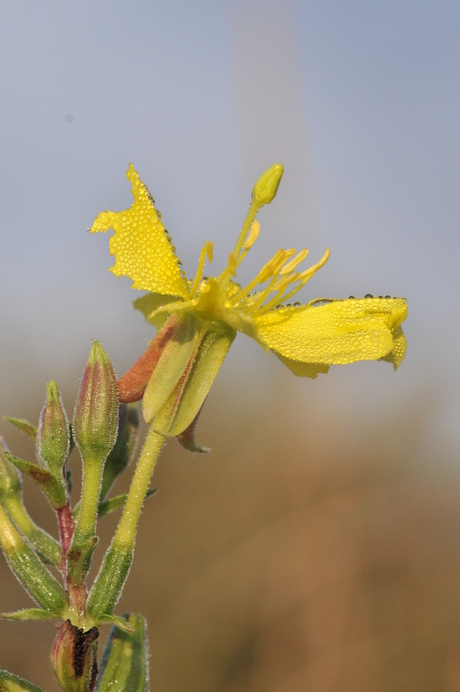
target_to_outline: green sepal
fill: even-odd
[[[139,423],[139,417],[137,405],[134,403],[129,404],[121,403],[118,410],[118,432],[115,445],[108,456],[104,466],[100,497],[103,501],[107,496],[116,479],[127,467],[131,462],[134,456],[138,439]]]
[[[0,692],[45,692],[42,688],[34,685],[28,681],[6,671],[0,669]]]
[[[192,366],[199,346],[204,334],[203,330],[205,322],[197,313],[191,311],[185,313],[178,318],[176,326],[171,337],[164,346],[157,364],[151,375],[143,396],[142,407],[144,420],[149,423],[152,419],[170,399],[172,395],[181,384]]]
[[[105,555],[100,569],[89,595],[87,605],[87,613],[96,621],[102,614],[112,614],[113,611],[120,597],[132,564],[134,547],[124,548],[119,548],[118,546],[110,545]]]
[[[63,479],[58,479],[50,472],[37,464],[24,460],[5,451],[5,457],[17,468],[23,473],[31,478],[37,483],[53,508],[56,509],[65,505],[67,500],[65,485]]]
[[[158,413],[153,425],[156,432],[166,437],[176,437],[185,431],[193,422],[200,411],[221,366],[236,335],[235,331],[222,321],[218,320],[206,320],[206,330],[196,354],[192,365],[183,376],[164,405]]]
[[[46,610],[35,608],[30,609],[26,609],[10,613],[6,613],[0,614],[0,617],[4,619],[24,621],[42,621],[56,619],[56,615]]]
[[[149,687],[149,667],[148,662],[149,654],[146,622],[142,615],[132,614],[124,614],[125,618],[134,631],[130,633],[122,631],[116,627],[112,628],[103,653],[96,691],[101,692],[147,692]]]
[[[82,583],[91,565],[92,556],[96,548],[99,541],[98,537],[94,536],[86,540],[79,542],[72,541],[72,543],[67,555],[67,564],[69,580],[76,584]]]
[[[36,442],[37,435],[38,431],[37,427],[32,424],[26,420],[22,419],[18,419],[13,417],[4,416],[3,419],[13,425],[35,442]]]
[[[132,633],[134,631],[127,621],[120,616],[114,615],[102,614],[97,620],[96,625],[107,624],[113,625],[126,632]]]
[[[195,453],[206,453],[210,452],[210,448],[201,446],[197,443],[195,439],[196,429],[198,422],[202,409],[202,407],[193,420],[187,428],[183,432],[179,434],[176,438],[183,448],[190,452]]]
[[[36,603],[43,609],[60,617],[68,610],[68,602],[66,594],[61,586],[43,564],[33,550],[21,536],[2,507],[0,507],[0,541],[5,557],[11,568],[25,589]]]
[[[100,518],[123,508],[127,498],[127,494],[123,494],[111,498],[100,503],[98,513],[98,518]],[[156,488],[154,489],[150,489],[146,492],[145,499],[151,496],[156,494],[157,490]]]

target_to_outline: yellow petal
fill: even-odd
[[[116,276],[125,275],[133,280],[132,288],[186,298],[188,293],[188,283],[181,271],[178,259],[173,249],[171,241],[159,216],[147,187],[141,181],[138,174],[130,163],[127,178],[131,181],[134,202],[130,209],[118,213],[110,211],[99,213],[90,231],[94,232],[105,231],[112,227],[115,233],[109,243],[110,253],[115,256],[115,263],[111,270]]]
[[[165,295],[154,293],[149,293],[133,301],[133,307],[137,310],[141,311],[145,319],[148,323],[154,325],[159,330],[169,315],[165,312],[156,313],[152,318],[151,315],[160,307],[177,301],[177,296]]]
[[[408,314],[405,299],[366,298],[355,300],[332,301],[325,304],[274,309],[260,316],[256,313],[252,316],[262,338],[267,345],[278,354],[288,359],[305,363],[346,364],[361,360],[374,360],[386,357],[394,348],[393,333]]]
[[[329,365],[318,363],[305,363],[289,359],[275,352],[273,352],[297,377],[308,377],[315,380],[318,374],[326,374],[329,370]]]
[[[393,334],[393,350],[380,360],[391,363],[395,372],[404,358],[407,346],[405,337],[401,326],[399,326],[394,329]]]

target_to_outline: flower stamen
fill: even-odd
[[[210,241],[206,241],[200,253],[198,264],[197,271],[188,296],[191,299],[196,295],[198,288],[202,279],[205,260],[207,256],[209,262],[213,262],[213,243]]]
[[[259,310],[259,315],[263,314],[270,309],[276,304],[287,300],[297,293],[318,270],[326,263],[330,255],[330,249],[326,247],[326,251],[320,261],[308,269],[301,273],[295,272],[290,275],[283,281],[278,282],[275,286],[275,290],[277,290],[277,295]],[[295,282],[300,282],[290,291],[284,295],[283,294],[288,285]]]
[[[271,259],[263,267],[253,280],[245,287],[230,299],[233,305],[235,305],[245,297],[257,284],[261,284],[273,277],[272,281],[268,288],[263,291],[265,295],[268,289],[269,292],[273,283],[278,277],[280,271],[285,261],[295,254],[295,249],[291,249],[287,250],[279,249]]]

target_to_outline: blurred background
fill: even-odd
[[[93,337],[101,340],[120,376],[142,352],[152,332],[130,305],[139,294],[109,272],[108,236],[85,233],[99,210],[122,210],[132,203],[125,171],[131,161],[152,192],[188,274],[193,275],[203,241],[215,241],[214,272],[222,268],[244,218],[255,179],[273,162],[283,162],[286,171],[275,201],[260,212],[261,235],[238,278],[249,280],[278,247],[309,247],[312,263],[330,246],[330,261],[304,288],[300,299],[388,294],[408,297],[407,355],[397,374],[384,362],[333,368],[316,380],[297,380],[280,362],[240,334],[221,371],[201,417],[197,440],[213,448],[208,456],[189,455],[174,441],[168,443],[153,478],[159,492],[146,506],[139,531],[137,555],[119,611],[142,610],[150,624],[152,689],[164,692],[362,692],[453,692],[460,689],[460,393],[459,328],[460,108],[460,6],[449,0],[391,2],[282,0],[81,2],[21,1],[0,6],[1,101],[0,240],[0,413],[37,421],[48,379],[56,378],[70,416]],[[0,623],[0,666],[55,691],[47,659],[54,633],[53,624]],[[31,606],[2,558],[0,562],[0,612]],[[24,482],[26,500],[34,517],[54,533],[53,516],[30,483]],[[14,453],[33,460],[33,447],[2,420],[0,430]],[[109,516],[100,530],[106,546],[117,520]],[[93,575],[103,554],[97,550]]]

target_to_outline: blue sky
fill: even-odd
[[[458,449],[456,431],[460,405],[458,342],[460,175],[460,7],[455,2],[199,2],[19,2],[0,7],[1,100],[0,145],[2,153],[0,223],[1,272],[0,395],[3,410],[17,416],[31,386],[42,398],[46,379],[80,375],[93,337],[101,340],[120,375],[141,352],[150,334],[130,305],[135,296],[127,279],[116,280],[106,269],[111,263],[106,235],[90,236],[85,232],[100,209],[122,209],[131,203],[125,171],[131,161],[152,192],[188,273],[193,273],[201,244],[208,238],[215,242],[217,268],[224,262],[242,222],[256,177],[271,163],[281,160],[287,169],[275,203],[260,215],[262,234],[247,263],[247,277],[279,246],[309,246],[313,262],[329,245],[332,259],[304,290],[302,298],[388,293],[408,297],[407,358],[396,375],[382,363],[335,369],[315,382],[299,381],[242,336],[238,338],[217,386],[224,386],[226,375],[247,386],[246,397],[255,401],[281,380],[301,413],[313,404],[339,416],[378,416],[418,397],[430,397],[434,403],[433,435]]]

